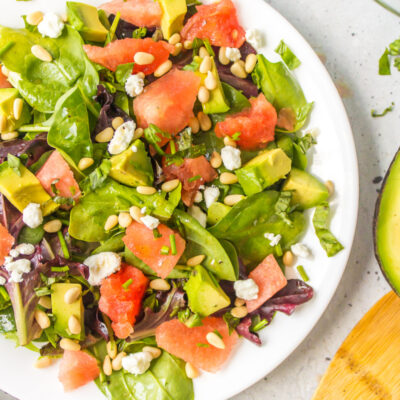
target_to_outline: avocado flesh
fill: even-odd
[[[128,149],[121,153],[110,158],[111,165],[110,177],[123,184],[134,187],[141,186],[148,186],[152,185],[154,177],[153,171],[150,158],[148,156],[143,142],[138,139]],[[132,151],[132,146],[136,146],[137,152]]]
[[[314,207],[324,201],[329,197],[329,193],[325,185],[313,176],[305,171],[293,168],[284,184],[282,189],[286,191],[293,191],[292,203],[300,205],[301,208],[306,209]]]
[[[162,11],[161,28],[164,38],[168,40],[174,33],[180,32],[183,27],[184,18],[187,12],[187,7],[186,0],[159,0]]]
[[[214,225],[224,218],[229,212],[230,211],[232,207],[231,207],[219,202],[215,202],[208,208],[207,215],[207,223],[210,225]]]
[[[17,120],[15,120],[13,110],[14,103],[15,99],[20,98],[18,90],[14,88],[0,88],[0,112],[6,119],[6,126],[3,132],[11,132],[17,130],[21,126],[29,122],[30,120],[30,115],[29,108],[24,101],[21,117]]]
[[[211,273],[208,273],[206,269],[200,265],[194,267],[194,269],[189,279],[184,288],[187,294],[189,302],[189,306],[192,311],[202,316],[207,316],[212,314],[219,310],[229,306],[230,304],[230,299],[221,288],[216,280]]]
[[[243,168],[239,169],[235,172],[242,187],[246,195],[252,195],[261,192],[266,188],[270,186],[286,176],[291,171],[291,160],[282,149],[278,148],[275,149],[267,150],[249,161]]]
[[[104,42],[106,39],[108,31],[103,25],[100,21],[96,7],[87,4],[76,2],[67,2],[67,12],[68,22],[79,32],[80,32],[83,38],[88,41],[100,42]]]
[[[72,288],[78,288],[81,290],[81,284],[65,283],[56,283],[51,286],[51,294],[52,312],[55,318],[54,329],[61,337],[79,340],[83,340],[85,336],[84,321],[84,310],[82,296],[72,304],[67,304],[64,299],[66,292]],[[71,334],[68,327],[68,323],[71,316],[75,316],[81,323],[81,334]]]

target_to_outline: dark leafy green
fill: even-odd
[[[107,159],[103,159],[99,167],[98,167],[92,172],[84,179],[80,183],[80,187],[83,192],[87,194],[95,190],[103,185],[109,174],[111,170],[111,161]]]
[[[281,56],[283,60],[290,70],[294,70],[295,69],[301,65],[300,61],[287,45],[283,40],[281,40],[278,46],[275,50],[275,52]]]
[[[42,239],[45,233],[43,228],[44,227],[40,226],[36,228],[31,228],[27,226],[24,226],[19,235],[18,238],[19,243],[29,243],[34,245],[39,243]]]

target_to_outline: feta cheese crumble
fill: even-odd
[[[0,286],[2,286],[6,283],[6,279],[4,277],[0,276]]]
[[[153,358],[149,352],[139,352],[130,354],[122,358],[122,365],[123,369],[134,375],[139,375],[145,373],[149,369],[151,362]]]
[[[45,37],[46,36],[52,38],[57,38],[61,35],[64,28],[64,24],[60,16],[54,13],[46,13],[41,21],[38,26],[38,30],[41,35]]]
[[[19,260],[8,262],[3,265],[10,274],[9,282],[19,283],[23,281],[22,274],[30,272],[31,268],[31,261],[26,259],[19,259]]]
[[[113,137],[109,144],[108,149],[109,153],[114,155],[119,154],[127,149],[133,138],[136,126],[134,120],[125,122],[115,130]]]
[[[152,216],[148,215],[145,216],[140,218],[141,222],[148,228],[152,230],[157,228],[159,224],[160,223],[158,219]]]
[[[116,272],[120,269],[121,263],[121,257],[117,253],[111,252],[104,252],[97,254],[93,255],[85,259],[84,264],[89,267],[89,277],[88,282],[93,286],[99,286],[105,278]]]
[[[234,147],[230,146],[225,146],[221,151],[221,156],[224,166],[229,170],[233,170],[237,169],[241,167],[241,154],[240,150]]]
[[[297,243],[291,246],[291,250],[294,255],[298,257],[305,258],[309,257],[311,254],[310,249],[305,245],[301,243]]]
[[[270,246],[272,246],[273,247],[278,245],[282,237],[280,234],[275,235],[272,233],[266,233],[265,232],[264,237],[270,241]]]
[[[263,45],[263,39],[259,31],[255,29],[250,29],[246,31],[246,40],[250,45],[254,47],[254,49],[259,50]]]
[[[11,251],[10,249],[9,256],[13,258],[17,258],[18,257],[20,253],[15,249],[12,249]]]
[[[26,255],[32,255],[35,251],[35,246],[29,243],[22,243],[15,247],[15,249],[19,254]],[[10,254],[11,256],[11,251]]]
[[[241,54],[239,49],[235,48],[227,47],[226,50],[225,54],[228,59],[232,62],[235,62],[240,60],[241,58]]]
[[[144,80],[141,76],[137,74],[132,74],[134,75],[129,76],[125,84],[125,89],[127,94],[131,97],[135,97],[142,93],[144,88]]]
[[[219,188],[213,185],[214,186],[208,187],[204,190],[204,198],[207,208],[209,208],[213,203],[217,201],[220,195],[220,191]]]
[[[234,283],[234,288],[236,296],[237,297],[244,300],[253,300],[257,299],[259,291],[259,287],[258,286],[253,279],[249,278],[250,279],[243,280],[239,280]]]
[[[199,222],[201,226],[206,227],[207,216],[198,206],[192,205],[192,206],[188,208],[188,213]]]
[[[23,211],[23,222],[28,226],[33,229],[38,227],[42,224],[43,220],[42,209],[41,211],[40,204],[34,203],[29,203],[25,208]]]

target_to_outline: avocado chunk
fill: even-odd
[[[96,7],[87,4],[76,2],[67,2],[67,12],[68,22],[79,32],[80,32],[83,38],[88,41],[99,42],[104,42],[106,38],[108,31],[103,25],[100,21]]]
[[[74,288],[82,289],[80,284],[66,283],[56,283],[51,286],[51,294],[52,312],[55,318],[54,329],[61,337],[80,340],[83,340],[85,336],[84,321],[84,309],[81,295],[76,301],[71,304],[67,304],[64,298],[67,291]],[[78,334],[72,334],[69,329],[69,320],[72,316],[76,317],[81,324],[81,332]]]
[[[135,187],[140,186],[147,186],[152,185],[154,176],[151,161],[147,154],[144,144],[141,140],[137,139],[128,149],[121,153],[110,158],[111,166],[110,176],[117,181],[129,186]],[[135,149],[135,152],[131,149]]]
[[[211,273],[209,273],[203,266],[199,265],[193,268],[194,269],[189,279],[184,288],[187,294],[189,302],[189,306],[192,311],[201,315],[202,316],[207,316],[212,314],[219,310],[224,308],[230,305],[230,300]]]
[[[13,88],[2,88],[0,91],[0,114],[6,118],[6,123],[5,128],[2,132],[11,132],[17,130],[21,126],[29,122],[31,117],[28,105],[24,101],[21,115],[18,120],[15,119],[14,114],[14,102],[16,99],[21,97],[17,89]]]
[[[208,208],[207,215],[207,223],[210,225],[214,225],[224,218],[229,212],[230,211],[232,207],[231,207],[219,202],[215,202]]]
[[[159,0],[162,11],[161,28],[164,38],[168,40],[174,33],[180,32],[183,27],[184,18],[187,12],[187,7],[186,0]]]
[[[262,191],[286,176],[290,172],[291,166],[291,160],[282,149],[277,148],[263,152],[248,162],[243,168],[236,170],[236,174],[245,194],[249,196]]]
[[[5,160],[0,166],[0,191],[21,213],[29,203],[36,203],[41,205],[42,212],[44,216],[48,215],[55,211],[59,206],[57,203],[53,202],[51,197],[44,189],[37,178],[26,167],[21,164],[19,167],[20,176]]]
[[[293,168],[282,188],[285,191],[293,191],[292,203],[300,205],[301,208],[306,209],[314,207],[324,201],[329,197],[329,193],[325,185],[312,175],[305,171]]]

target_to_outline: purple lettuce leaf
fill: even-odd
[[[55,347],[50,343],[48,343],[40,349],[40,355],[43,356],[47,356],[57,358],[57,357],[61,357],[64,351],[59,345],[58,343],[56,347]],[[90,347],[102,340],[100,337],[96,337],[90,334],[89,334],[85,337],[84,341],[80,342],[81,349],[85,349]]]
[[[109,333],[106,325],[102,319],[102,315],[98,308],[85,308],[85,312],[84,316],[85,324],[90,330],[98,335],[104,339],[104,340],[109,341]]]
[[[0,221],[4,227],[6,227],[10,234],[15,238],[17,238],[21,230],[24,227],[24,223],[22,219],[22,213],[13,206],[7,199],[4,195],[0,194]]]
[[[242,336],[248,340],[258,345],[262,344],[261,340],[258,335],[258,334],[251,331],[250,330],[251,324],[252,326],[252,321],[251,317],[245,317],[236,328],[237,333]]]
[[[122,19],[120,19],[115,33],[117,38],[119,39],[132,38],[133,34],[134,31],[139,28],[139,27],[126,21]],[[155,27],[148,27],[147,30],[145,37],[152,37],[156,29]],[[108,17],[110,24],[112,24],[115,18],[115,14],[112,14]]]

